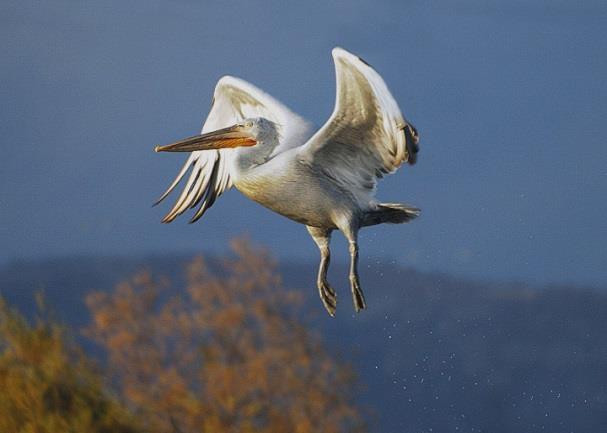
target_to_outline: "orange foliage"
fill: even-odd
[[[301,296],[283,288],[274,263],[265,251],[252,248],[247,242],[240,240],[231,244],[235,257],[226,259],[218,272],[210,272],[202,258],[195,259],[187,268],[187,286],[185,291],[167,291],[166,286],[145,273],[118,286],[113,293],[93,293],[86,299],[93,319],[86,333],[105,349],[120,394],[127,404],[146,421],[148,430],[157,432],[248,433],[335,433],[365,431],[362,419],[351,397],[355,382],[351,369],[333,359],[323,346],[318,336],[310,332],[302,320]]]

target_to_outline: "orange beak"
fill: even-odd
[[[235,125],[215,131],[191,137],[163,146],[157,146],[154,148],[155,152],[190,152],[202,150],[209,150],[227,148],[232,148],[244,146],[253,146],[258,143],[248,132],[244,131],[242,125]]]

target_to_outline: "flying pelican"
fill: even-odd
[[[247,197],[280,214],[304,225],[320,250],[320,261],[317,282],[320,297],[328,313],[334,317],[336,306],[336,294],[326,277],[330,259],[329,244],[332,230],[340,230],[349,242],[350,263],[349,276],[354,305],[357,312],[365,308],[365,299],[359,282],[357,234],[360,228],[383,223],[406,223],[418,216],[421,210],[406,204],[378,202],[374,197],[377,180],[387,173],[392,173],[404,162],[415,164],[419,137],[414,125],[405,119],[381,76],[365,61],[341,48],[334,48],[332,52],[336,74],[336,99],[334,111],[325,124],[315,132],[311,124],[272,97],[246,81],[228,75],[220,79],[215,88],[213,102],[201,134],[163,146],[156,146],[155,152],[191,152],[184,166],[157,203],[167,197],[187,173],[191,172],[180,196],[162,221],[167,224],[190,208],[199,207],[190,222],[197,221],[224,191],[234,186]]]

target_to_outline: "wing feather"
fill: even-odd
[[[302,145],[311,135],[312,125],[304,119],[293,112],[274,98],[248,82],[231,76],[225,76],[219,80],[215,88],[211,109],[202,129],[204,133],[230,126],[247,118],[263,117],[276,123],[280,126],[281,141],[273,153],[280,153],[288,148]],[[172,207],[161,222],[168,223],[189,209],[199,206],[190,222],[194,222],[201,218],[221,194],[232,186],[230,171],[233,165],[231,161],[234,155],[234,149],[222,149],[192,152],[176,177],[156,203],[160,203],[173,191],[189,171],[189,177],[181,193]]]
[[[355,194],[367,196],[374,191],[378,179],[385,174],[394,172],[403,162],[415,163],[418,146],[418,135],[412,124],[405,119],[381,76],[367,63],[358,57],[340,48],[336,48],[332,51],[336,73],[336,101],[334,111],[323,127],[301,148],[300,153],[303,160],[322,168],[326,174]]]

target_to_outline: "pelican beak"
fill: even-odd
[[[190,152],[202,150],[209,150],[227,148],[232,148],[244,146],[252,146],[258,143],[250,134],[244,130],[243,126],[238,124],[215,131],[191,137],[163,146],[157,146],[154,148],[155,152]]]

